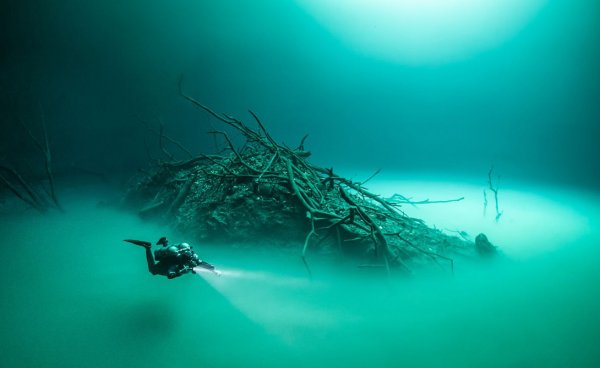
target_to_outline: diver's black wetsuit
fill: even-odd
[[[195,272],[193,267],[200,267],[213,272],[219,276],[220,272],[216,270],[214,266],[199,259],[198,255],[194,252],[190,245],[186,243],[182,243],[175,245],[168,245],[168,240],[162,237],[156,244],[164,246],[152,253],[151,248],[151,243],[143,241],[131,240],[126,241],[143,246],[145,249],[148,268],[149,272],[155,275],[159,275],[166,276],[170,279],[175,278],[190,272]]]
[[[170,279],[183,275],[185,273],[189,272],[190,269],[185,268],[181,265],[177,263],[166,262],[164,261],[155,262],[151,249],[148,247],[145,248],[148,267],[149,272],[155,275],[161,275],[166,276]]]
[[[154,257],[149,247],[146,247],[146,255],[149,272],[155,275],[161,275],[166,276],[171,279],[193,271],[193,267],[201,267],[209,270],[214,271],[215,267],[199,259],[197,255],[187,243],[182,243],[175,246],[169,246],[159,249],[154,252]]]

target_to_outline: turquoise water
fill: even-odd
[[[0,272],[0,366],[5,367],[106,367],[191,366],[214,367],[399,367],[600,367],[599,275],[600,243],[600,123],[600,3],[596,0],[231,0],[207,1],[173,0],[88,1],[64,0],[41,2],[23,0],[0,3],[0,166],[12,167],[36,188],[47,187],[43,155],[36,145],[46,128],[59,195],[66,211],[40,214],[23,206],[0,182],[0,235],[3,242]],[[359,269],[334,255],[307,255],[315,276],[310,282],[295,250],[275,252],[265,244],[243,249],[200,243],[157,223],[147,223],[111,204],[125,192],[130,177],[156,160],[169,160],[156,134],[159,129],[195,154],[212,154],[222,149],[206,131],[227,128],[189,104],[178,94],[178,88],[216,111],[230,114],[255,127],[247,108],[257,113],[275,140],[295,148],[305,134],[311,162],[359,182],[382,169],[367,185],[375,193],[433,200],[466,197],[462,202],[405,208],[406,212],[446,232],[484,233],[504,251],[504,260],[481,265],[457,261],[454,276],[435,267],[408,278],[387,278],[376,269]],[[206,274],[170,280],[148,274],[142,249],[121,241],[127,238],[155,241],[162,236],[192,243],[203,258],[221,268],[222,277]],[[501,219],[498,223],[481,206],[489,168],[499,175]],[[163,143],[176,160],[188,159],[186,153],[169,142]],[[235,148],[245,143],[232,132]]]
[[[600,363],[597,347],[600,333],[597,311],[600,306],[599,275],[597,271],[600,203],[578,192],[561,192],[561,197],[546,196],[546,202],[560,201],[558,209],[547,204],[539,209],[545,222],[557,215],[577,224],[555,230],[557,243],[552,243],[535,226],[501,240],[517,242],[519,250],[506,244],[507,261],[477,265],[458,262],[455,275],[420,273],[411,278],[387,278],[373,271],[358,270],[333,258],[312,256],[315,278],[309,281],[297,253],[276,252],[262,248],[251,250],[195,244],[197,251],[224,271],[220,278],[208,273],[171,280],[148,274],[142,249],[120,241],[125,238],[153,239],[166,234],[176,241],[184,238],[155,224],[144,223],[131,214],[96,204],[107,198],[108,192],[75,187],[63,199],[68,212],[39,215],[26,210],[3,215],[0,224],[5,243],[0,281],[3,329],[0,333],[0,351],[6,367],[140,367],[161,365],[219,367],[276,366],[403,366],[425,367],[472,366],[501,367],[597,367]],[[391,191],[402,188],[420,193],[412,183],[396,179],[372,184]],[[500,230],[510,229],[511,217],[527,216],[521,204],[507,202],[506,222]],[[433,191],[435,186],[448,189],[448,182],[429,182],[428,194],[448,194]],[[474,221],[486,222],[478,211],[462,222],[478,227]],[[442,211],[471,211],[468,202]],[[534,187],[520,187],[523,198],[531,198]],[[464,183],[463,191],[469,194],[468,183]]]

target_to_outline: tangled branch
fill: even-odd
[[[411,272],[410,263],[418,259],[436,263],[441,259],[454,263],[449,255],[454,251],[473,248],[473,244],[428,227],[420,220],[406,216],[400,208],[405,204],[410,205],[459,201],[463,198],[441,201],[411,201],[399,195],[385,198],[368,190],[364,184],[378,174],[379,170],[361,183],[338,175],[333,168],[323,168],[308,161],[309,154],[304,147],[307,135],[302,138],[297,148],[293,149],[276,142],[255,112],[249,111],[257,128],[252,128],[237,118],[213,110],[183,92],[180,85],[180,96],[245,138],[243,149],[237,149],[226,131],[214,129],[211,133],[224,139],[228,150],[217,155],[198,155],[185,161],[162,162],[154,175],[146,178],[134,191],[133,197],[141,192],[146,199],[142,207],[165,213],[177,219],[179,226],[203,234],[215,234],[219,236],[238,236],[242,233],[251,233],[254,226],[258,235],[278,231],[289,234],[295,229],[306,229],[302,238],[301,257],[308,273],[312,275],[307,258],[308,250],[318,251],[328,246],[326,240],[331,240],[339,252],[357,254],[375,261],[375,265],[386,269],[388,273],[395,269]],[[260,211],[272,211],[263,221]],[[244,214],[254,207],[255,211],[249,216]]]

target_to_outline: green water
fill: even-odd
[[[42,215],[22,210],[3,215],[0,227],[5,243],[0,280],[2,316],[0,338],[0,353],[5,367],[109,367],[184,366],[218,367],[279,366],[303,367],[307,366],[514,367],[599,367],[600,320],[597,314],[600,303],[598,263],[599,255],[598,204],[576,209],[586,220],[589,230],[572,235],[572,240],[553,245],[555,249],[522,259],[475,266],[458,262],[454,277],[443,273],[417,275],[410,279],[388,279],[374,272],[357,269],[312,255],[316,278],[309,281],[296,254],[234,249],[195,244],[198,252],[223,270],[222,277],[206,274],[170,280],[148,274],[141,248],[120,241],[125,238],[153,239],[167,234],[175,241],[181,236],[156,225],[142,222],[133,215],[97,204],[107,193],[75,188],[64,200],[68,212]],[[520,234],[535,247],[536,232]],[[577,202],[577,192],[567,200]]]

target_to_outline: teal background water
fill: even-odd
[[[426,59],[420,63],[386,59],[357,48],[335,32],[302,1],[222,1],[210,3],[183,0],[169,1],[87,2],[65,0],[49,3],[21,1],[3,2],[2,102],[8,125],[19,115],[33,123],[39,115],[37,103],[43,104],[55,146],[56,162],[114,171],[135,168],[147,161],[143,138],[152,143],[156,138],[139,124],[139,118],[157,124],[160,116],[168,133],[196,151],[210,151],[213,142],[205,133],[211,122],[177,95],[177,82],[183,74],[185,91],[213,108],[248,120],[247,108],[256,112],[279,139],[292,145],[308,132],[308,145],[322,165],[413,170],[479,175],[495,163],[508,176],[598,187],[598,161],[599,111],[600,9],[595,0],[544,1],[508,36],[457,59]],[[18,150],[22,157],[31,157],[31,149],[3,136],[3,155]],[[492,32],[488,27],[464,29],[466,39]],[[522,17],[509,9],[504,22],[509,25]],[[435,14],[435,1],[429,1],[422,11]],[[438,48],[447,48],[447,42],[441,37]],[[407,37],[391,33],[388,39]],[[456,19],[457,26],[469,20]],[[460,40],[451,44],[460,49]]]
[[[428,44],[427,54],[416,45],[398,49],[417,57],[408,58],[365,47],[332,24],[347,13],[323,15],[306,1],[167,1],[89,2],[62,0],[53,2],[7,1],[1,3],[0,112],[0,163],[18,167],[32,182],[42,180],[39,151],[16,122],[20,118],[38,134],[42,111],[47,124],[59,190],[66,212],[41,215],[25,208],[0,188],[0,233],[4,241],[0,285],[0,356],[5,367],[290,366],[543,367],[599,367],[598,273],[600,154],[600,5],[592,0],[542,1],[524,19],[511,11],[498,29],[519,19],[508,35],[474,46],[468,43],[485,31],[473,25],[477,18],[456,19],[457,27],[465,30],[465,41],[416,35]],[[306,132],[313,161],[360,180],[379,167],[384,172],[370,183],[377,192],[427,198],[467,197],[463,203],[410,210],[436,227],[486,232],[508,255],[506,262],[479,266],[460,264],[454,277],[434,272],[407,280],[391,280],[338,263],[339,259],[310,255],[318,277],[309,283],[296,253],[273,253],[262,249],[238,250],[194,243],[201,255],[226,271],[221,279],[206,275],[169,280],[147,274],[141,249],[120,242],[125,238],[154,239],[166,234],[177,242],[190,239],[158,224],[143,222],[133,214],[104,205],[121,196],[132,173],[160,154],[156,137],[139,122],[164,123],[165,131],[195,152],[212,152],[213,140],[205,133],[218,124],[182,100],[176,92],[181,76],[185,91],[206,105],[249,121],[247,108],[257,112],[276,138],[294,147]],[[490,165],[502,176],[500,196],[505,213],[499,224],[482,215],[481,194]],[[436,23],[418,28],[443,37],[443,29]],[[390,32],[386,35],[396,47],[407,34]],[[433,0],[422,10],[439,18]],[[354,35],[367,38],[368,27]]]

